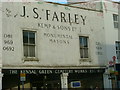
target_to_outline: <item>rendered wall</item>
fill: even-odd
[[[105,55],[105,38],[104,33],[105,33],[103,24],[103,16],[101,16],[102,12],[93,11],[87,10],[82,9],[72,8],[65,6],[58,5],[40,2],[38,3],[3,3],[3,16],[2,20],[3,22],[2,27],[3,25],[2,34],[2,41],[3,45],[2,49],[3,53],[3,64],[4,68],[13,67],[19,67],[17,68],[26,67],[32,68],[34,67],[36,68],[41,66],[41,68],[47,67],[51,67],[51,65],[53,69],[55,66],[59,67],[64,66],[73,68],[73,67],[77,68],[78,66],[83,67],[95,67],[104,66],[105,60],[106,60]],[[25,30],[29,30],[36,31],[36,58],[32,58],[31,60],[27,61],[24,60],[23,51],[23,40],[22,31]],[[84,60],[80,58],[79,43],[79,38],[80,34],[82,36],[88,36],[89,38],[89,50],[90,48],[89,55],[89,59]],[[35,60],[38,59],[38,61]]]

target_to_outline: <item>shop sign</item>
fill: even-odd
[[[77,88],[81,87],[81,82],[79,81],[75,81],[71,82],[71,87],[73,88]]]
[[[71,74],[69,73],[74,73],[78,74],[83,73],[102,73],[106,70],[102,69],[20,69],[14,70],[16,69],[8,70],[10,69],[5,69],[1,71],[5,74],[17,74],[21,73],[30,74],[56,74],[67,73]]]
[[[26,74],[24,73],[20,73],[20,81],[26,81]]]

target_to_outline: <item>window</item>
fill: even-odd
[[[27,57],[35,57],[35,32],[31,31],[24,30],[23,33],[23,42],[24,52],[24,56]]]
[[[88,58],[88,37],[80,36],[79,37],[80,49],[80,54],[81,58]]]
[[[118,15],[117,14],[113,14],[114,27],[114,28],[118,28]]]
[[[117,59],[120,63],[120,41],[116,41],[116,53]]]

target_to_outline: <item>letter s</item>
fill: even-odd
[[[33,8],[33,12],[37,15],[35,16],[33,16],[36,20],[39,16],[37,12],[35,11],[39,9],[36,8]]]

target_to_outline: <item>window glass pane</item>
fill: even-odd
[[[27,57],[28,55],[28,46],[24,46],[24,56]]]
[[[113,19],[115,22],[115,14],[113,14]]]
[[[118,15],[114,14],[113,15],[113,19],[114,21],[118,21]]]
[[[118,28],[118,15],[117,14],[113,14],[114,27],[114,28]]]
[[[35,57],[35,46],[29,46],[29,56],[31,57]]]
[[[83,47],[84,45],[83,41],[83,37],[81,37],[79,38],[80,42],[80,47]]]
[[[120,51],[117,51],[116,53],[117,55],[117,59],[120,59]]]
[[[119,43],[117,42],[116,42],[116,46],[117,48]]]
[[[29,43],[31,44],[35,44],[35,33],[33,32],[29,32]]]
[[[118,43],[116,41],[116,50],[118,50]]]
[[[114,28],[118,28],[118,22],[114,22]]]
[[[80,43],[81,47],[88,47],[88,44],[87,37],[80,37]]]
[[[88,49],[86,47],[84,50],[84,58],[88,58]]]
[[[24,45],[23,43],[24,47],[24,56],[27,57],[35,57],[35,32],[27,31],[23,31],[23,41]]]
[[[116,55],[119,62],[120,62],[120,42],[116,41]]]
[[[81,49],[80,50],[80,54],[81,58],[85,58],[82,56],[84,56],[83,51],[85,50]]]
[[[80,54],[81,58],[88,58],[88,37],[84,37],[83,35],[83,37],[81,36],[79,37],[80,45]]]
[[[88,47],[87,37],[84,37],[84,41],[83,39],[84,43],[84,47]]]
[[[120,43],[118,43],[118,50],[120,50]]]
[[[24,31],[23,34],[23,43],[28,43],[28,32]]]

